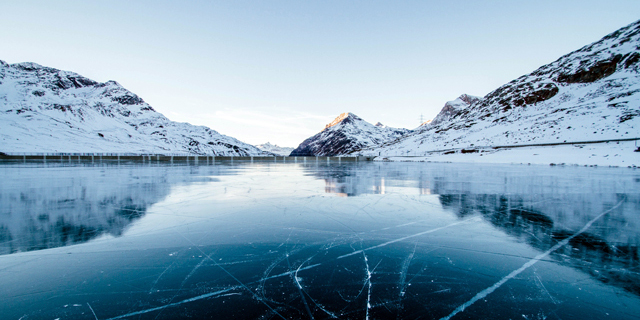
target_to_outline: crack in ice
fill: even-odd
[[[230,291],[235,290],[240,288],[240,286],[234,286],[229,288],[205,294],[187,299],[177,302],[168,304],[161,306],[143,310],[138,311],[122,315],[106,319],[107,320],[115,320],[143,314],[164,309],[169,307],[200,300],[222,294]]]
[[[241,281],[213,259],[187,238],[180,234],[183,238],[190,242],[205,256],[228,275],[237,282],[246,290],[251,293],[254,297],[282,319],[287,319],[279,313],[269,305],[266,301],[256,294],[250,289]]]
[[[298,273],[301,267],[313,257],[309,258],[299,265],[295,272],[292,276],[296,283],[301,297],[307,311],[311,319],[314,319],[313,315],[309,307],[305,297],[304,295],[304,291],[301,284],[300,284],[298,276]]]
[[[405,294],[407,285],[406,280],[408,269],[411,262],[415,254],[417,243],[414,247],[413,252],[407,257],[403,263],[401,270],[399,288],[400,286],[400,300]]]
[[[95,320],[98,320],[98,318],[95,312],[89,303],[87,301],[87,304],[93,314],[95,318]]]
[[[308,292],[306,292],[302,286],[299,281],[298,274],[298,272],[306,269],[301,269],[302,265],[312,259],[314,257],[310,257],[304,262],[299,266],[295,272],[294,277],[297,284],[302,293],[306,293],[310,300],[320,309],[329,315],[333,318],[339,318],[332,312],[331,312],[315,301]],[[321,264],[317,264],[315,266],[319,265]],[[305,303],[306,305],[306,300]]]
[[[372,287],[371,280],[371,274],[372,274],[369,268],[368,261],[367,257],[364,251],[362,251],[363,257],[364,255],[364,260],[366,268],[367,277],[366,278],[366,282],[368,285],[367,305],[366,312],[366,319],[368,320],[369,318],[369,310],[371,307],[370,301],[371,297],[371,285]]]
[[[368,259],[365,253],[363,251],[362,253],[364,257],[364,261],[365,263],[367,276],[365,280],[365,285],[368,285],[367,298],[366,319],[368,320],[369,318],[369,311],[372,307],[371,302],[371,296],[372,284],[371,280],[373,272],[374,272],[382,261],[381,259],[372,270],[369,268]]]

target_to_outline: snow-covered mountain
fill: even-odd
[[[156,111],[139,97],[114,81],[99,83],[81,76],[75,73],[42,66],[34,63],[8,64],[0,59],[0,152],[60,152],[145,153],[181,153],[243,156],[264,154],[260,149],[233,138],[223,135],[207,127],[171,121]]]
[[[555,61],[498,88],[481,99],[476,99],[463,96],[447,104],[436,118],[429,124],[423,126],[399,140],[365,152],[372,155],[397,155],[409,153],[418,154],[424,151],[487,146],[521,145],[621,139],[640,137],[640,20],[606,36],[602,39],[564,56]]]
[[[319,133],[307,139],[291,152],[290,156],[323,156],[344,155],[361,149],[378,145],[385,142],[394,140],[408,133],[409,129],[388,127],[379,123],[375,125],[370,124],[354,114],[346,112],[342,114],[329,124]]]
[[[295,148],[287,147],[281,147],[277,145],[272,144],[269,142],[255,146],[263,151],[275,154],[281,156],[288,156],[294,149]]]

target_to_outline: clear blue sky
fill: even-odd
[[[246,1],[0,1],[0,59],[10,63],[29,61],[60,69],[73,71],[98,81],[116,80],[171,119],[206,126],[252,144],[270,142],[292,147],[320,130],[342,112],[352,112],[372,123],[381,122],[389,126],[416,128],[422,113],[427,120],[434,117],[446,102],[464,93],[483,96],[499,86],[556,59],[640,18],[640,0],[580,1]]]

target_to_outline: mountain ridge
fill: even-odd
[[[271,144],[272,143],[268,142],[258,145],[254,145],[261,150],[277,155],[282,156],[288,156],[294,149],[295,148],[287,147],[281,147],[275,144]]]
[[[373,155],[381,154],[394,155],[404,154],[408,151],[417,154],[433,150],[464,148],[478,146],[549,144],[576,141],[592,141],[637,138],[640,125],[640,40],[640,20],[607,35],[600,40],[565,55],[554,61],[497,88],[479,100],[473,101],[464,108],[449,108],[448,104],[431,123],[419,127],[410,135],[377,148],[369,148],[363,153]]]
[[[3,152],[87,152],[140,153],[187,153],[191,154],[231,156],[264,155],[264,152],[255,147],[206,127],[172,121],[156,111],[141,98],[112,80],[102,83],[84,77],[76,73],[44,66],[31,62],[9,64],[0,59],[0,139]]]

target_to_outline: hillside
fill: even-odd
[[[426,155],[429,151],[484,147],[545,144],[630,139],[640,137],[640,21],[613,32],[596,42],[561,57],[557,60],[500,87],[480,99],[445,106],[440,114],[430,123],[422,126],[402,139],[362,152],[371,155]]]
[[[178,153],[245,156],[265,154],[258,148],[221,134],[207,127],[175,122],[157,112],[141,98],[114,81],[100,83],[71,72],[46,67],[33,63],[8,64],[0,60],[0,152],[26,152],[30,153],[53,152],[99,153]]]

